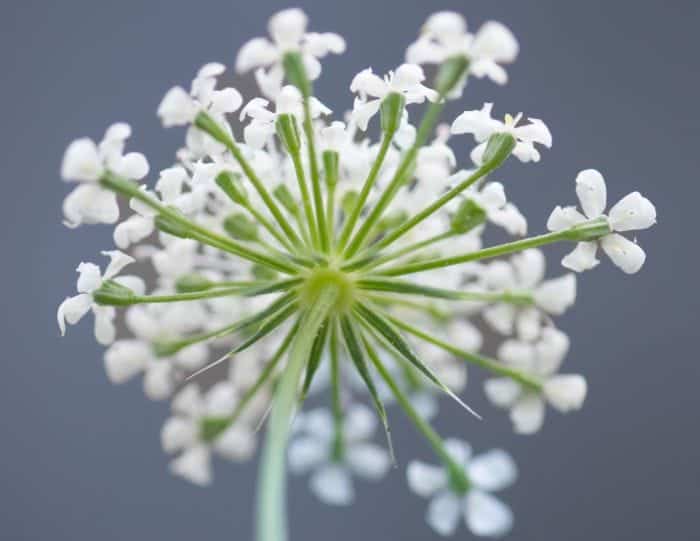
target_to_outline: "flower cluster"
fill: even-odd
[[[471,76],[505,84],[505,67],[517,57],[519,44],[504,24],[487,22],[472,35],[461,15],[445,11],[431,16],[406,54],[406,62],[381,78],[369,66],[349,81],[355,101],[340,121],[313,93],[313,83],[321,74],[320,58],[345,51],[345,41],[338,34],[307,32],[307,16],[297,8],[274,14],[269,23],[270,38],[255,38],[242,47],[235,62],[238,73],[254,71],[262,96],[247,98],[219,82],[226,69],[220,62],[203,65],[187,90],[178,86],[168,91],[156,111],[165,127],[186,127],[185,143],[171,166],[157,173],[154,185],[140,184],[150,171],[144,155],[124,150],[132,129],[124,123],[112,124],[99,144],[85,137],[68,145],[60,171],[64,180],[78,183],[63,204],[66,225],[111,224],[117,249],[103,252],[112,260],[103,273],[93,262],[78,265],[77,296],[66,298],[57,311],[61,333],[93,311],[96,340],[108,347],[103,358],[108,379],[117,384],[142,378],[145,395],[154,400],[172,400],[172,414],[160,432],[164,451],[174,455],[171,472],[201,486],[212,482],[212,456],[244,461],[254,455],[260,426],[267,425],[259,490],[259,539],[283,539],[285,464],[293,473],[308,474],[311,491],[326,504],[346,505],[354,501],[354,479],[380,480],[403,455],[393,448],[386,408],[395,403],[428,441],[440,464],[408,463],[408,486],[429,501],[427,523],[442,536],[455,533],[461,516],[473,535],[498,536],[510,530],[514,517],[507,506],[491,494],[514,483],[517,469],[506,451],[496,450],[472,457],[467,443],[442,437],[430,426],[439,409],[437,396],[443,393],[474,414],[464,400],[468,365],[485,372],[484,393],[495,406],[507,410],[516,433],[529,435],[543,428],[546,404],[562,414],[582,408],[588,387],[583,375],[560,372],[571,340],[553,322],[576,301],[576,274],[567,271],[548,276],[543,246],[573,242],[576,248],[561,261],[566,269],[578,273],[598,266],[598,245],[624,273],[639,272],[646,257],[639,245],[619,233],[647,229],[656,222],[655,206],[636,191],[623,198],[606,214],[606,183],[596,170],[581,171],[575,181],[581,209],[557,206],[546,223],[548,233],[527,237],[528,220],[506,196],[507,179],[493,177],[510,155],[525,163],[539,162],[553,138],[544,121],[519,114],[492,118],[493,104],[462,112],[449,124],[437,123],[446,101],[459,98]],[[459,169],[451,136],[472,134],[471,163]],[[494,225],[515,239],[484,248],[483,233]],[[327,397],[328,406],[302,411],[307,396]],[[128,264],[156,278],[148,281],[120,272]],[[130,211],[121,221],[117,195],[126,198]],[[426,82],[424,64],[437,67],[434,82]],[[485,332],[501,341],[494,347],[482,337]],[[422,119],[414,125],[409,118],[423,109]],[[129,334],[116,336],[121,321]]]

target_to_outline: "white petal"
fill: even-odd
[[[145,218],[139,215],[134,215],[126,220],[118,224],[115,229],[113,235],[116,246],[123,250],[128,249],[131,245],[139,242],[147,237],[153,232],[154,226],[153,218]]]
[[[505,341],[499,346],[497,354],[499,359],[512,367],[527,371],[532,371],[535,359],[535,351],[532,344],[520,340],[510,339]]]
[[[367,130],[369,120],[378,112],[381,104],[380,100],[373,100],[365,102],[358,98],[355,99],[352,114],[352,118],[360,130],[365,131]]]
[[[203,366],[208,359],[208,347],[204,344],[193,344],[178,352],[175,356],[174,360],[178,367],[182,368],[188,371],[194,371]]]
[[[380,77],[373,73],[371,68],[367,68],[356,74],[351,83],[350,88],[351,92],[360,94],[361,97],[370,96],[376,98],[383,98],[390,90],[386,82]]]
[[[247,125],[244,129],[244,141],[250,146],[256,149],[262,149],[270,137],[275,132],[274,124],[256,121],[254,120]]]
[[[103,168],[96,144],[91,140],[87,138],[82,138],[72,142],[68,147],[64,155],[61,167],[61,175],[64,180],[74,181],[91,182],[97,181],[102,174]]]
[[[475,35],[471,53],[475,59],[488,58],[501,63],[509,63],[515,60],[519,51],[519,46],[515,37],[509,29],[504,25],[498,22],[492,21],[488,21],[482,25]]]
[[[541,312],[536,307],[528,307],[520,310],[516,319],[516,323],[517,335],[519,339],[529,341],[535,340],[539,336],[542,324]]]
[[[406,472],[408,485],[411,490],[420,496],[426,498],[447,487],[448,483],[448,477],[443,467],[429,464],[419,461],[414,460],[408,464]]]
[[[243,99],[240,93],[235,88],[226,88],[215,92],[211,95],[211,110],[216,113],[233,113],[241,107]]]
[[[476,490],[472,490],[467,494],[465,504],[465,513],[467,525],[470,531],[476,536],[495,537],[501,536],[508,532],[512,527],[513,523],[513,515],[511,510],[498,499],[484,492]]]
[[[446,56],[444,47],[440,46],[429,39],[419,38],[418,40],[409,46],[406,52],[406,61],[415,64],[440,63],[444,60]]]
[[[372,480],[379,480],[387,473],[391,465],[390,457],[387,451],[378,445],[371,443],[360,443],[348,446],[346,453],[346,459],[349,466],[356,475]]]
[[[515,255],[511,259],[512,263],[516,271],[518,278],[518,285],[525,289],[531,289],[538,285],[544,277],[545,273],[546,260],[541,250],[535,249],[528,249]]]
[[[538,395],[530,394],[519,399],[511,411],[510,417],[514,425],[515,432],[519,434],[532,434],[540,430],[543,424],[545,410],[543,401]]]
[[[540,339],[535,345],[535,349],[537,358],[536,363],[536,372],[544,377],[558,371],[569,350],[570,345],[570,341],[567,335],[560,330],[550,326],[544,328]]]
[[[518,127],[514,128],[513,133],[518,139],[527,143],[538,143],[550,148],[552,145],[552,136],[550,131],[546,124],[542,120],[534,118],[528,118],[529,123]]]
[[[326,442],[317,438],[304,436],[293,439],[289,446],[288,453],[288,458],[290,470],[296,474],[302,474],[311,470],[328,459],[329,449]]]
[[[550,231],[557,231],[564,230],[586,221],[586,218],[572,206],[566,207],[557,206],[550,215],[547,222],[547,229]]]
[[[203,399],[198,387],[195,383],[189,383],[178,392],[174,397],[172,403],[172,410],[176,413],[192,417],[200,416],[203,411],[204,407]]]
[[[147,363],[152,357],[152,353],[148,344],[139,340],[119,340],[110,346],[106,351],[104,355],[104,360],[106,372],[110,381],[115,384],[120,384],[126,382],[137,374],[143,371]]]
[[[491,492],[501,490],[511,485],[515,482],[517,475],[517,468],[511,456],[503,450],[495,449],[474,457],[469,464],[467,472],[469,478],[472,483],[481,489]]]
[[[338,465],[330,464],[321,468],[312,475],[310,479],[310,487],[313,493],[323,502],[327,504],[341,506],[350,505],[354,499],[354,490],[351,477],[346,469]]]
[[[545,382],[543,390],[545,397],[554,408],[563,413],[581,408],[585,399],[587,392],[587,383],[583,376],[575,374],[555,375]]]
[[[161,442],[161,446],[166,453],[173,453],[177,451],[193,445],[197,442],[198,432],[198,425],[190,420],[180,417],[171,417],[166,420],[160,432]]]
[[[199,486],[206,486],[210,484],[212,480],[210,452],[208,448],[202,445],[198,445],[187,450],[170,463],[170,469],[173,474],[181,477]]]
[[[501,303],[487,307],[482,313],[482,316],[491,327],[502,335],[508,335],[512,334],[515,320],[516,310],[514,306],[509,304]]]
[[[539,152],[531,142],[518,141],[513,149],[512,154],[519,159],[523,163],[535,162],[536,163],[540,161],[541,157]]]
[[[330,442],[334,436],[334,422],[330,411],[324,408],[318,408],[304,413],[302,417],[298,417],[301,424],[306,432],[320,440]]]
[[[448,453],[456,463],[466,466],[471,456],[471,446],[466,442],[456,438],[447,438],[445,441],[445,447]]]
[[[356,402],[345,414],[344,424],[343,428],[345,438],[350,441],[358,441],[365,440],[371,437],[376,429],[377,425],[377,418],[374,412],[366,406]]]
[[[465,34],[467,30],[466,21],[462,15],[456,12],[448,11],[441,11],[431,14],[423,26],[422,31],[428,35],[438,37],[445,36],[451,38]]]
[[[305,45],[304,49],[310,54],[318,58],[324,57],[329,53],[340,54],[344,52],[346,48],[346,44],[343,37],[335,33],[326,32],[328,33],[307,33],[305,36]]]
[[[480,332],[475,326],[465,319],[453,319],[447,326],[447,334],[452,344],[459,348],[471,351],[477,350],[481,347],[482,341],[482,337]]]
[[[73,325],[77,323],[90,309],[92,302],[91,296],[87,294],[81,294],[76,296],[66,298],[59,306],[57,313],[57,320],[62,336],[65,335],[65,327],[66,323]]]
[[[128,179],[137,180],[143,179],[149,173],[149,165],[147,159],[143,154],[136,152],[132,152],[124,155],[115,163],[112,166],[115,173]]]
[[[249,427],[234,424],[221,434],[217,438],[214,443],[214,449],[220,454],[229,460],[240,461],[249,459],[254,453],[256,446],[256,441],[255,434]]]
[[[237,400],[236,390],[232,383],[228,381],[220,381],[213,385],[206,393],[204,398],[205,402],[205,415],[214,417],[231,415],[236,406]]]
[[[647,229],[656,223],[656,209],[652,203],[638,192],[632,192],[626,196],[613,206],[609,213],[609,221],[610,225],[614,231],[626,231]]]
[[[451,126],[451,133],[456,134],[468,133],[473,134],[477,142],[485,142],[489,136],[503,128],[502,122],[491,118],[492,103],[485,103],[480,110],[465,111],[454,120]]]
[[[113,224],[119,219],[119,207],[117,201],[116,194],[97,185],[83,184],[74,189],[66,198],[63,203],[64,224],[71,228],[84,224],[96,224],[100,223]]]
[[[513,235],[524,236],[527,232],[527,221],[523,214],[519,211],[517,207],[511,203],[506,203],[502,208],[489,210],[488,219],[493,223],[505,229],[508,234]]]
[[[197,113],[197,109],[195,104],[189,94],[181,87],[174,87],[168,91],[159,105],[157,113],[164,127],[183,126],[192,123]]]
[[[581,272],[592,269],[598,265],[600,261],[596,258],[597,242],[593,241],[591,242],[579,242],[574,250],[564,257],[561,262],[564,267],[577,272]]]
[[[278,59],[279,55],[275,46],[265,38],[254,38],[243,45],[239,51],[236,61],[236,70],[240,73],[248,71],[253,68],[257,67],[266,66],[272,63]]]
[[[561,315],[570,307],[574,304],[576,297],[576,278],[574,274],[569,273],[558,278],[547,280],[534,290],[533,294],[536,305],[547,312],[554,315]]]
[[[509,378],[491,378],[484,381],[484,391],[487,397],[495,406],[503,408],[510,408],[515,402],[521,394],[521,388],[518,383]]]
[[[426,520],[429,526],[440,535],[445,536],[453,535],[457,528],[461,511],[460,499],[454,494],[446,491],[440,494],[431,500],[427,511]]]
[[[576,192],[585,215],[590,219],[598,217],[602,215],[605,209],[607,197],[605,181],[601,173],[593,169],[588,169],[580,172],[576,178]]]
[[[279,93],[282,87],[282,83],[284,79],[284,72],[281,66],[276,64],[267,70],[260,68],[255,71],[255,79],[263,95],[271,99],[275,99]]]
[[[628,274],[633,274],[639,271],[645,262],[646,255],[642,248],[637,244],[618,234],[613,233],[605,236],[601,240],[601,247],[615,265]]]
[[[111,259],[105,271],[103,277],[106,280],[114,278],[124,267],[136,261],[134,258],[118,250],[113,250],[111,251],[102,251],[101,254],[107,256]]]
[[[93,304],[92,308],[95,320],[94,333],[97,342],[103,345],[109,345],[115,340],[116,334],[116,329],[113,321],[116,315],[116,311],[114,307],[108,306],[99,306]]]
[[[77,281],[77,290],[81,293],[90,293],[99,288],[102,282],[101,272],[98,266],[89,262],[81,262],[76,270],[79,274],[79,277]]]
[[[301,9],[297,8],[289,8],[276,13],[270,19],[268,25],[269,32],[280,49],[296,49],[298,46],[304,34],[308,20],[307,17]]]

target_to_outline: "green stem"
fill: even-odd
[[[234,141],[217,123],[211,116],[204,112],[200,112],[195,120],[195,125],[200,129],[225,146],[234,157],[240,166],[246,176],[250,181],[271,213],[290,241],[297,247],[301,247],[301,241],[285,219],[283,214],[265,187],[264,183],[260,179],[247,161]]]
[[[471,186],[476,182],[494,170],[502,161],[496,163],[492,162],[483,165],[469,177],[447,192],[427,207],[398,227],[392,232],[371,248],[375,249],[380,249],[387,246],[392,243],[414,227],[423,221]]]
[[[517,370],[504,365],[495,360],[484,357],[477,354],[460,349],[411,325],[400,319],[385,313],[385,317],[398,327],[423,340],[437,346],[454,355],[480,367],[494,374],[510,378],[531,390],[537,392],[541,391],[541,382]]]
[[[317,248],[319,240],[318,231],[316,222],[311,204],[311,199],[306,182],[305,174],[299,151],[290,151],[290,155],[294,166],[303,206],[304,211],[313,246]]]
[[[120,177],[109,171],[104,174],[100,180],[101,185],[113,191],[138,200],[155,210],[162,216],[171,220],[185,229],[189,235],[194,239],[251,261],[270,267],[287,274],[294,274],[298,271],[295,267],[244,246],[227,238],[217,234],[191,221],[172,209],[163,205],[142,191],[136,183]]]
[[[369,356],[380,375],[391,390],[397,401],[419,432],[427,439],[434,451],[449,471],[452,481],[457,483],[460,488],[465,491],[469,486],[469,481],[462,465],[457,464],[448,452],[442,439],[432,427],[415,409],[410,400],[401,389],[382,362],[367,338],[363,336],[365,347]]]
[[[343,417],[342,396],[340,376],[340,370],[338,344],[338,334],[337,321],[331,322],[330,353],[331,383],[332,405],[332,409],[334,424],[333,457],[339,461],[343,455],[344,446],[342,425],[343,427]]]
[[[296,403],[298,385],[317,333],[337,300],[338,292],[335,287],[328,287],[321,290],[315,303],[311,305],[303,316],[289,355],[287,366],[281,376],[274,395],[265,444],[260,465],[258,489],[257,538],[260,541],[284,541],[288,540],[286,508],[285,452],[290,431],[290,426]]]
[[[329,237],[324,213],[324,209],[320,181],[320,177],[315,146],[315,139],[311,115],[309,97],[305,96],[303,101],[304,113],[304,117],[303,128],[306,136],[308,149],[308,157],[309,161],[316,220],[322,250],[327,253],[329,246]]]
[[[453,231],[448,231],[434,236],[428,239],[411,244],[393,252],[391,252],[383,256],[377,257],[380,252],[377,245],[372,246],[371,250],[368,250],[369,254],[363,252],[356,258],[346,263],[342,268],[347,271],[352,271],[361,269],[364,271],[368,271],[395,259],[397,259],[438,242],[452,237],[457,234]]]
[[[452,266],[468,262],[486,259],[514,253],[527,249],[565,240],[570,240],[570,230],[564,230],[520,240],[460,255],[437,259],[405,265],[401,265],[378,271],[378,274],[386,276],[397,276],[421,272],[428,270]]]
[[[278,242],[288,251],[292,252],[295,250],[290,243],[270,221],[259,211],[252,205],[249,204],[244,207]]]
[[[340,235],[338,245],[341,252],[344,250],[348,240],[353,231],[358,219],[371,191],[375,184],[379,172],[384,161],[393,137],[393,133],[385,133],[377,157],[372,165],[361,191],[349,216],[345,223]]]
[[[405,176],[413,165],[419,149],[425,142],[436,122],[444,105],[441,95],[439,102],[431,103],[424,115],[416,135],[414,143],[404,156],[391,181],[377,203],[353,238],[345,253],[346,258],[352,257],[360,247],[395,195],[403,181]]]

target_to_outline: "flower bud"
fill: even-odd
[[[301,146],[301,140],[298,126],[295,117],[290,114],[280,114],[275,123],[277,134],[288,153],[293,154],[297,154]]]
[[[482,158],[482,163],[495,169],[501,165],[510,155],[515,147],[516,143],[516,139],[509,133],[494,133],[489,137],[487,145]]]
[[[226,218],[223,223],[223,227],[228,234],[235,239],[246,241],[255,241],[259,239],[258,234],[257,223],[250,220],[242,213],[233,213]]]
[[[283,184],[279,184],[273,191],[274,196],[290,214],[295,215],[297,212],[297,204],[294,198],[288,188]]]
[[[216,176],[216,183],[227,195],[231,200],[240,205],[245,205],[248,201],[247,192],[240,179],[240,175],[235,174],[227,171],[225,171]]]
[[[436,76],[434,87],[441,96],[449,94],[460,82],[466,76],[469,65],[469,61],[465,56],[459,55],[448,58],[445,62],[444,61],[441,65]]]
[[[105,280],[100,287],[100,288],[93,292],[93,298],[96,303],[101,305],[116,306],[126,306],[133,304],[133,300],[136,296],[133,290],[114,281],[110,280]]]
[[[353,211],[356,205],[359,198],[359,193],[354,190],[350,190],[343,195],[341,202],[341,207],[343,211],[346,215],[350,215]]]
[[[207,278],[200,274],[187,274],[178,278],[175,283],[175,288],[178,293],[183,293],[203,291],[211,288],[214,284]]]
[[[463,234],[484,223],[486,219],[486,211],[472,199],[464,199],[460,204],[456,212],[451,216],[450,227],[453,232],[457,234]]]
[[[397,227],[401,224],[408,219],[408,213],[404,210],[400,209],[389,213],[383,218],[379,222],[377,227],[379,231],[383,232],[393,228]]]
[[[283,58],[283,66],[287,81],[299,89],[305,99],[312,95],[312,90],[311,83],[308,78],[301,54],[297,52],[287,52]]]
[[[390,136],[397,132],[400,125],[405,105],[405,99],[402,94],[395,92],[391,92],[381,101],[381,128],[385,134]]]
[[[323,162],[326,175],[326,182],[329,187],[334,186],[337,184],[339,172],[339,152],[332,150],[325,150],[322,155]]]

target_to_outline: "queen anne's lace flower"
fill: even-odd
[[[461,516],[471,533],[478,536],[497,537],[506,533],[511,529],[513,521],[512,513],[508,507],[490,493],[504,489],[513,484],[517,476],[517,469],[511,457],[504,451],[497,449],[472,457],[470,445],[460,440],[450,439],[445,442],[445,446],[454,461],[464,469],[470,485],[465,492],[457,491],[451,488],[449,472],[445,468],[418,461],[410,462],[407,469],[407,480],[412,491],[425,498],[431,498],[426,517],[428,524],[440,535],[447,536],[455,534]]]
[[[298,416],[295,422],[295,431],[297,435],[291,442],[289,450],[289,464],[293,472],[300,474],[312,471],[309,483],[311,489],[321,501],[334,505],[347,505],[352,503],[354,498],[352,475],[371,480],[378,480],[386,474],[390,465],[390,458],[386,450],[370,441],[376,431],[377,421],[372,411],[360,404],[355,404],[347,410],[340,437],[342,441],[342,451],[340,456],[334,456],[335,432],[333,419],[330,411],[321,408]]]
[[[533,433],[542,427],[546,404],[562,412],[580,409],[587,391],[583,376],[557,373],[569,347],[569,337],[555,328],[553,319],[568,310],[576,298],[575,274],[546,279],[544,245],[561,242],[579,242],[563,265],[578,271],[595,266],[598,243],[625,272],[636,272],[645,258],[639,246],[617,233],[647,228],[655,222],[655,207],[635,191],[605,214],[605,183],[598,172],[583,171],[576,184],[584,215],[571,207],[554,209],[547,225],[552,232],[528,237],[528,220],[506,194],[507,176],[493,174],[513,154],[523,162],[540,161],[539,146],[552,147],[548,126],[535,118],[519,126],[521,115],[494,120],[490,103],[440,125],[445,100],[460,96],[469,74],[502,84],[508,79],[503,66],[516,58],[519,44],[505,26],[489,21],[471,35],[462,16],[444,11],[429,17],[417,42],[408,48],[407,62],[383,78],[366,69],[352,79],[353,107],[338,118],[313,93],[322,57],[345,50],[345,41],[335,33],[307,33],[307,16],[297,8],[274,14],[269,23],[270,38],[254,38],[239,50],[236,71],[254,70],[261,96],[251,96],[244,106],[240,92],[225,85],[223,64],[204,64],[187,90],[177,85],[166,93],[156,112],[164,126],[187,126],[183,145],[152,184],[139,184],[150,168],[143,154],[123,151],[132,129],[126,124],[113,124],[99,143],[83,138],[69,144],[60,170],[64,180],[79,183],[64,202],[65,224],[114,223],[113,241],[121,251],[102,252],[112,259],[104,273],[93,263],[79,264],[78,294],[61,302],[56,315],[61,333],[92,310],[97,341],[108,346],[103,359],[108,379],[117,385],[141,377],[144,393],[152,400],[172,399],[172,413],[160,435],[174,474],[201,486],[211,483],[213,455],[244,461],[253,455],[258,428],[267,425],[258,506],[260,539],[284,539],[284,468],[309,475],[309,488],[322,502],[345,506],[356,498],[354,478],[378,479],[386,475],[394,458],[388,408],[401,408],[443,464],[443,468],[412,461],[407,471],[410,488],[430,500],[427,521],[441,535],[453,533],[462,517],[473,534],[491,537],[508,532],[514,519],[509,509],[491,494],[515,481],[515,464],[503,450],[471,458],[467,444],[443,439],[430,424],[438,413],[442,392],[476,415],[462,399],[474,369],[486,372],[484,390],[491,403],[508,410],[517,433]],[[134,260],[149,278],[148,292],[142,279],[117,273]],[[477,147],[461,148],[450,134],[473,133]],[[124,196],[131,214],[120,221],[116,194]],[[427,84],[421,64],[436,64],[434,80]],[[493,226],[502,237],[526,237],[490,244]],[[117,310],[123,310],[124,335],[116,336]],[[366,131],[372,117],[378,116],[379,136]],[[305,399],[329,404],[304,411]],[[387,441],[375,441],[376,427],[382,426]],[[421,103],[425,109],[417,119],[410,105]],[[492,329],[504,339],[499,348],[494,346]],[[471,149],[472,164],[460,163]]]
[[[535,144],[541,144],[548,148],[552,147],[552,135],[544,122],[539,119],[528,117],[529,124],[518,126],[523,114],[519,112],[515,117],[506,114],[504,122],[491,117],[493,103],[485,103],[480,110],[465,111],[454,120],[451,128],[452,134],[459,134],[468,133],[472,134],[479,145],[472,150],[471,157],[472,161],[477,164],[482,164],[484,152],[487,146],[487,141],[493,134],[502,133],[511,134],[517,141],[512,153],[523,162],[538,162],[541,158],[539,151],[535,148]]]
[[[506,71],[501,65],[511,63],[516,59],[519,51],[519,44],[510,30],[502,24],[494,21],[488,21],[474,34],[467,32],[467,24],[465,19],[457,13],[444,11],[436,13],[429,17],[422,29],[422,33],[418,40],[407,49],[406,58],[408,62],[419,64],[440,64],[453,57],[464,56],[470,61],[470,73],[480,78],[487,77],[498,84],[504,85],[508,79]],[[454,98],[460,98],[466,79],[466,75],[448,96]]]
[[[325,57],[328,53],[340,54],[345,51],[345,40],[336,33],[306,33],[308,18],[298,7],[277,12],[270,20],[268,27],[272,42],[265,38],[254,38],[243,45],[238,54],[236,62],[236,70],[243,73],[257,67],[255,76],[262,93],[270,99],[275,99],[281,88],[284,79],[283,58],[287,52],[300,52],[309,78],[314,81],[321,75],[321,65],[318,59]]]
[[[580,171],[576,179],[576,190],[584,215],[577,211],[575,207],[556,207],[548,219],[547,228],[551,231],[559,231],[588,221],[602,218],[607,220],[611,233],[602,237],[599,241],[580,242],[574,250],[562,259],[562,265],[577,272],[588,270],[598,265],[599,261],[596,257],[598,244],[617,267],[629,274],[637,273],[644,264],[646,254],[638,244],[617,233],[647,229],[656,224],[656,210],[653,204],[638,192],[631,192],[611,208],[608,216],[604,214],[607,198],[606,184],[602,175],[594,169]]]
[[[107,345],[114,341],[116,331],[113,322],[116,312],[114,307],[97,305],[93,299],[92,294],[101,287],[106,280],[112,280],[131,289],[136,292],[142,292],[146,289],[143,281],[138,276],[116,276],[127,264],[134,262],[133,258],[119,251],[103,251],[102,254],[110,257],[110,262],[103,274],[97,264],[82,262],[76,269],[79,274],[77,285],[78,295],[66,298],[59,307],[57,313],[57,319],[62,335],[65,335],[66,323],[73,325],[77,323],[88,311],[92,310],[95,320],[94,334],[100,344]]]
[[[569,339],[564,333],[552,327],[548,327],[542,330],[540,339],[534,343],[511,340],[505,341],[499,349],[499,358],[509,366],[519,369],[541,384],[541,390],[529,389],[509,378],[498,378],[486,380],[484,387],[487,396],[496,406],[509,409],[515,432],[523,434],[531,434],[540,430],[544,420],[545,400],[553,407],[563,413],[581,408],[587,392],[586,380],[578,374],[556,374],[569,350]]]
[[[403,64],[394,71],[390,72],[383,78],[373,73],[371,68],[367,68],[356,75],[351,82],[350,90],[358,95],[355,100],[353,108],[353,119],[361,130],[366,130],[369,121],[379,110],[383,99],[392,92],[400,94],[404,97],[407,104],[422,103],[427,99],[434,102],[439,99],[438,93],[422,84],[425,79],[424,71],[416,64]]]

